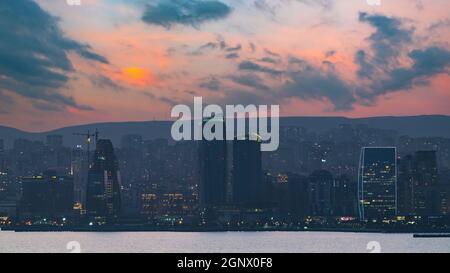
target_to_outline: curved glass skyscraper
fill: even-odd
[[[396,216],[397,210],[397,153],[395,147],[364,147],[361,152],[358,180],[358,197],[359,215],[361,220],[377,220],[390,219]]]
[[[88,175],[86,206],[88,216],[98,218],[112,219],[117,217],[120,212],[121,203],[120,192],[120,174],[118,168],[118,162],[115,155],[113,146],[111,141],[106,139],[99,139],[97,143],[92,165],[90,168]]]

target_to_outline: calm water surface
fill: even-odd
[[[363,253],[371,251],[367,249],[369,243],[374,241],[380,244],[381,252],[445,252],[450,253],[450,238],[413,238],[411,234],[379,234],[357,233],[309,232],[215,232],[195,233],[161,232],[93,233],[68,232],[54,233],[26,233],[0,232],[0,252],[69,252],[67,243],[75,241],[75,246],[79,244],[81,252],[189,252],[231,252],[235,253],[248,252],[286,252],[293,253],[316,252],[358,252]]]

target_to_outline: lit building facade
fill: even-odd
[[[358,184],[358,202],[359,216],[361,220],[379,220],[394,218],[397,213],[397,152],[395,147],[366,147],[361,150]]]
[[[86,208],[88,216],[96,218],[100,218],[111,219],[119,216],[121,209],[120,174],[118,168],[118,162],[115,155],[113,146],[111,141],[106,139],[101,139],[97,141],[96,150],[94,156],[93,162],[88,174],[87,196],[86,201]]]

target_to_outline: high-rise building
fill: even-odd
[[[413,173],[413,204],[414,214],[419,215],[431,215],[438,212],[433,208],[433,189],[437,184],[438,180],[438,176],[436,155],[436,151],[419,151],[414,154]]]
[[[53,135],[47,135],[46,138],[46,145],[54,149],[59,148],[63,146],[63,136],[61,135],[55,134]]]
[[[120,160],[119,163],[124,185],[136,184],[142,182],[143,170],[143,143],[142,136],[134,134],[130,135],[126,135],[122,138],[121,143],[121,147],[119,156]]]
[[[325,170],[317,170],[312,173],[308,178],[309,182],[308,189],[309,195],[310,211],[311,215],[318,216],[331,216],[334,214],[333,209],[333,190],[334,180],[333,175],[329,172]]]
[[[308,215],[309,211],[309,206],[308,208],[309,201],[308,186],[309,182],[307,177],[291,173],[287,173],[288,183],[288,199],[289,205],[288,203],[289,212],[294,215],[303,217]]]
[[[111,141],[106,139],[99,139],[96,144],[96,148],[92,164],[88,174],[88,182],[87,189],[86,208],[88,216],[111,219],[112,218],[116,218],[119,214],[121,209],[120,182],[120,174],[118,168],[118,162],[115,155],[113,146]]]
[[[5,171],[6,167],[6,162],[4,148],[4,140],[2,139],[0,139],[0,172],[1,172]]]
[[[337,216],[356,216],[357,210],[357,185],[356,181],[351,179],[348,175],[341,175],[334,179],[333,193],[334,197],[334,214]]]
[[[55,171],[47,171],[42,174],[30,177],[26,177],[22,178],[22,196],[19,207],[20,218],[22,219],[39,217],[46,218],[63,218],[72,216],[74,203],[74,187],[72,177],[66,176],[59,176]]]
[[[86,190],[87,180],[88,166],[87,157],[86,153],[81,146],[82,145],[78,145],[72,149],[71,160],[71,167],[70,172],[74,179],[74,182],[75,202],[82,204],[84,208],[86,201]]]
[[[260,140],[252,140],[247,137],[245,139],[233,141],[233,154],[232,187],[233,204],[242,204],[255,205],[259,202],[260,192],[262,186],[262,182],[261,151],[261,144]]]
[[[199,146],[199,159],[200,177],[201,181],[200,186],[200,202],[203,207],[210,207],[220,205],[225,203],[227,194],[227,179],[228,175],[227,160],[228,162],[227,143],[225,140],[201,140]],[[223,120],[216,118],[216,126],[223,126],[223,134],[225,134],[225,124]],[[203,121],[203,126],[208,120]]]
[[[427,216],[439,214],[439,210],[436,205],[439,193],[437,188],[438,184],[438,171],[435,151],[419,151],[412,155],[408,155],[399,159],[399,164],[398,177],[399,181],[398,188],[399,214],[412,215]]]
[[[398,214],[403,216],[408,215],[414,215],[414,191],[415,175],[414,156],[408,155],[399,157],[398,162],[398,168],[397,172],[398,176],[397,201]]]
[[[393,217],[397,214],[397,153],[395,147],[364,147],[361,152],[358,183],[358,195],[359,215],[361,220],[378,220],[389,219]]]

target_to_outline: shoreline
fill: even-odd
[[[350,229],[328,228],[310,228],[306,229],[294,228],[265,228],[230,229],[212,228],[173,228],[127,227],[108,227],[74,227],[70,228],[62,227],[25,227],[1,228],[0,232],[78,232],[86,233],[107,232],[111,233],[118,232],[125,232],[129,233],[136,232],[172,232],[187,233],[226,232],[326,232],[351,233],[389,234],[438,234],[450,234],[450,230],[409,229],[400,229],[396,230],[388,229]]]

